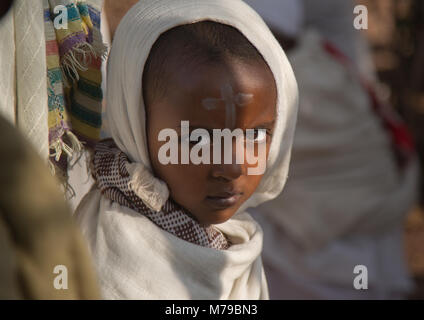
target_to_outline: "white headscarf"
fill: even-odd
[[[97,266],[104,298],[191,299],[256,299],[269,297],[260,255],[262,248],[262,231],[247,213],[242,213],[244,209],[274,198],[281,192],[286,181],[297,113],[298,95],[297,86],[293,72],[281,47],[259,15],[241,0],[144,0],[134,5],[122,20],[115,34],[109,59],[107,89],[107,120],[111,135],[120,149],[138,166],[151,169],[146,138],[145,107],[142,95],[142,77],[144,66],[153,45],[162,33],[177,26],[207,20],[215,21],[235,27],[255,46],[262,55],[273,73],[278,91],[277,106],[277,119],[265,174],[255,193],[238,211],[238,215],[217,227],[229,238],[233,245],[227,250],[217,250],[198,246],[182,240],[157,227],[145,217],[116,203],[112,203],[95,190],[87,195],[76,212],[76,216],[89,243]]]

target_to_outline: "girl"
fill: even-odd
[[[244,210],[276,197],[281,192],[286,180],[297,111],[297,85],[292,71],[283,51],[263,21],[249,6],[238,0],[148,0],[137,3],[122,20],[115,35],[109,59],[107,91],[107,119],[112,138],[99,143],[94,156],[93,171],[97,184],[85,197],[77,210],[77,218],[90,245],[97,267],[103,296],[108,299],[268,299],[268,291],[261,260],[262,230]],[[253,133],[244,135],[242,151],[232,139],[230,161],[222,161],[207,163],[184,162],[185,154],[202,149],[198,154],[211,153],[211,158],[221,160],[212,147],[218,142],[210,136],[218,129]],[[251,168],[258,164],[236,161],[240,153],[247,156],[249,144],[254,146],[255,155],[265,146],[266,172],[259,174],[249,174]],[[169,140],[163,139],[163,130],[175,132],[179,149],[177,164],[165,163],[160,155],[166,143],[172,145],[172,133]],[[190,135],[184,133],[182,127],[185,122],[189,123]]]

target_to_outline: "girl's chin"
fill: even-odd
[[[222,210],[218,210],[203,212],[201,216],[197,216],[197,219],[202,226],[205,227],[212,225],[222,224],[223,223],[229,220],[235,213],[237,209],[238,208],[229,208],[231,209]]]

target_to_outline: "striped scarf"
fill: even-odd
[[[82,152],[82,142],[91,148],[99,140],[100,134],[102,105],[101,74],[101,61],[106,51],[101,39],[100,26],[100,8],[95,5],[93,0],[89,3],[70,0],[44,0],[44,13],[47,63],[48,117],[50,155],[55,166],[66,180],[67,157],[62,157],[63,153],[70,158],[76,153]],[[55,28],[54,21],[63,22],[58,16],[65,13],[67,20],[67,28]]]
[[[93,173],[98,187],[104,196],[111,200],[136,211],[145,216],[160,228],[172,234],[181,239],[202,246],[222,250],[227,249],[230,244],[223,234],[213,226],[203,227],[183,208],[169,198],[158,212],[151,209],[135,193],[132,189],[130,175],[127,169],[127,165],[130,164],[128,157],[118,148],[112,139],[106,139],[97,144],[95,148],[93,163]]]

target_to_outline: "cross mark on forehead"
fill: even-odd
[[[207,111],[217,109],[220,103],[224,102],[226,107],[226,126],[231,128],[235,126],[236,120],[236,113],[237,107],[244,107],[250,103],[253,98],[253,94],[249,94],[243,93],[234,94],[234,91],[231,85],[228,84],[221,87],[221,98],[207,98],[202,101],[203,106]]]

